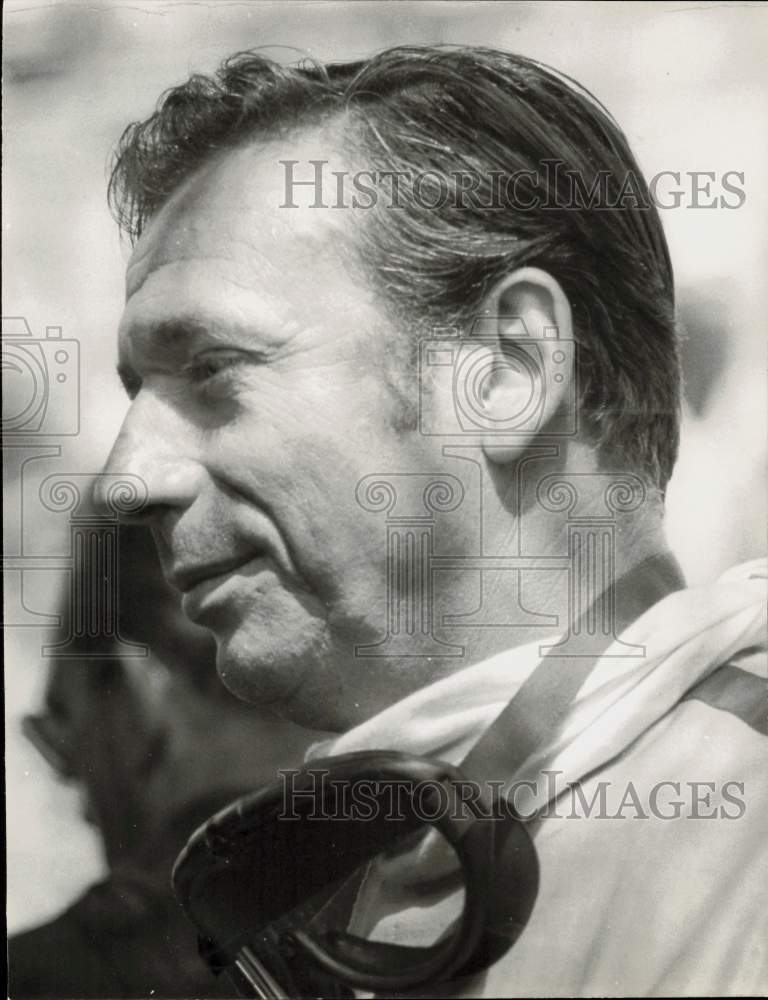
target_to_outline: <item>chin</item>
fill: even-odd
[[[244,624],[230,632],[216,633],[217,649],[217,668],[220,678],[229,691],[242,700],[259,705],[267,705],[282,715],[281,705],[290,700],[297,689],[303,686],[307,676],[322,658],[323,642],[323,631],[318,623],[304,623],[298,634],[290,628],[266,627],[257,622]]]
[[[274,714],[303,727],[338,733],[359,721],[359,706],[364,692],[359,690],[362,663],[354,654],[355,644],[373,641],[378,635],[359,618],[353,621],[344,615],[344,629],[330,622],[327,606],[316,599],[299,599],[290,591],[276,588],[272,591],[243,595],[243,599],[220,607],[205,624],[213,633],[217,643],[217,667],[220,678],[229,691],[241,700],[267,708]],[[365,662],[366,674],[374,664]]]
[[[268,642],[256,643],[252,633],[246,636],[236,634],[225,640],[218,640],[217,670],[224,685],[236,697],[251,704],[269,709],[271,713],[286,721],[304,728],[329,732],[341,732],[351,723],[344,716],[342,698],[343,688],[335,672],[338,658],[330,655],[323,636],[318,636],[311,643],[305,635],[302,642],[276,648]]]

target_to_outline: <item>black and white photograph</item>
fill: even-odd
[[[394,0],[9,0],[4,3],[2,408],[7,994],[13,1000],[768,997],[768,396],[765,317],[768,312],[768,3]]]

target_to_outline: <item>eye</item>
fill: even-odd
[[[244,364],[248,359],[247,355],[240,352],[220,350],[204,354],[197,357],[188,365],[183,370],[193,383],[203,385],[215,380],[217,376],[229,371]]]

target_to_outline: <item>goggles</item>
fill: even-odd
[[[201,951],[214,972],[228,971],[242,995],[267,999],[303,996],[350,997],[355,989],[379,993],[404,993],[478,973],[500,959],[512,946],[530,918],[539,885],[539,865],[529,833],[501,791],[488,792],[490,775],[508,778],[556,731],[589,673],[623,628],[683,583],[674,560],[662,555],[639,564],[599,596],[602,609],[610,608],[615,628],[595,630],[595,605],[586,608],[572,632],[589,643],[575,651],[552,648],[458,768],[429,758],[384,751],[361,752],[316,761],[293,776],[290,798],[283,781],[240,799],[205,823],[193,836],[175,865],[173,880],[178,899],[199,931]],[[453,850],[464,893],[463,911],[430,946],[399,945],[370,940],[348,932],[349,920],[368,865],[384,853],[432,829],[441,834]],[[364,787],[369,810],[355,816],[345,805]],[[425,809],[422,791],[427,785],[440,800],[440,808]],[[467,803],[464,792],[468,784],[481,795]]]
[[[178,898],[200,933],[201,950],[214,972],[227,971],[243,995],[270,998],[312,995],[338,996],[338,986],[377,992],[402,992],[478,972],[500,958],[515,942],[531,914],[538,887],[538,865],[533,844],[522,822],[509,810],[489,801],[466,803],[464,794],[467,784],[461,770],[438,761],[392,752],[361,752],[317,761],[292,776],[289,798],[283,781],[236,801],[197,831],[178,860],[172,877]],[[433,827],[454,850],[463,888],[463,912],[435,945],[420,947],[382,943],[346,933],[349,905],[367,863],[399,843],[409,842]],[[365,816],[353,816],[348,805],[364,789]]]

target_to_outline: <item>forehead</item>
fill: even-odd
[[[127,270],[125,324],[162,322],[170,306],[194,313],[206,310],[213,296],[224,311],[231,296],[242,309],[244,297],[258,298],[261,309],[271,305],[283,311],[286,297],[298,303],[301,291],[319,297],[339,291],[333,288],[346,274],[350,259],[348,215],[353,209],[333,210],[336,182],[333,172],[348,169],[330,142],[320,133],[253,143],[218,155],[185,181],[152,220],[136,246]],[[298,189],[294,207],[286,206],[287,160],[295,161],[293,177],[312,180],[316,170],[311,161],[321,161],[325,186],[323,198],[326,208],[312,208],[315,190],[311,185]]]

